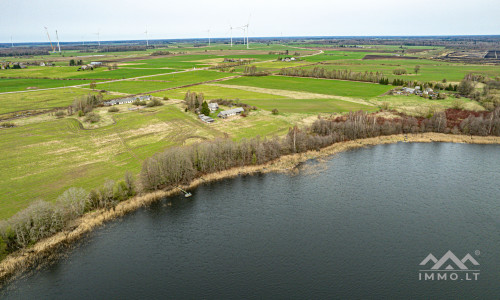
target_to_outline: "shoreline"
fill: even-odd
[[[66,248],[82,238],[86,234],[110,221],[136,210],[141,207],[146,206],[160,199],[180,193],[177,188],[166,190],[161,190],[133,197],[120,203],[113,209],[100,209],[86,214],[72,222],[65,230],[38,242],[31,247],[19,250],[9,255],[0,262],[0,287],[17,275],[35,266],[41,265],[60,255],[59,250]],[[290,171],[300,164],[308,160],[328,157],[338,153],[354,149],[383,144],[391,144],[406,141],[416,143],[443,142],[477,144],[500,144],[500,137],[488,136],[476,136],[456,135],[437,133],[415,134],[382,136],[337,143],[324,148],[318,151],[312,151],[296,154],[285,155],[273,161],[260,165],[239,167],[202,176],[181,187],[187,190],[192,189],[204,183],[235,177],[241,175],[260,173],[279,172]]]

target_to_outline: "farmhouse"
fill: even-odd
[[[203,114],[199,114],[199,117],[203,122],[208,123],[213,123],[215,120],[213,118],[206,116]]]
[[[110,106],[122,104],[133,103],[135,100],[146,101],[151,99],[151,95],[139,95],[141,96],[130,97],[118,99],[116,99],[104,102],[103,104],[106,106]]]
[[[102,66],[102,62],[92,62],[89,64],[95,67]]]
[[[238,115],[245,111],[244,110],[242,107],[238,107],[236,108],[224,111],[219,112],[219,113],[217,116],[224,119],[230,116]]]
[[[281,61],[287,62],[293,61],[297,60],[293,57],[286,57],[281,59],[283,60]]]
[[[83,70],[81,71],[86,70],[93,70],[94,68],[93,66],[89,64],[90,65],[84,65],[79,68],[78,71]]]
[[[209,108],[211,112],[213,112],[217,111],[219,107],[217,103],[210,103],[208,104],[208,108]]]
[[[402,92],[408,94],[413,94],[415,93],[415,89],[406,87],[403,87]]]

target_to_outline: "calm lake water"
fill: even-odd
[[[401,143],[390,145],[383,145],[341,153],[324,162],[308,162],[300,167],[298,174],[270,174],[240,177],[203,185],[192,191],[194,196],[188,200],[180,196],[166,199],[111,223],[92,233],[68,253],[67,257],[15,281],[0,292],[1,298],[14,299],[101,298],[114,299],[163,298],[177,299],[266,298],[296,299],[369,298],[423,298],[427,299],[466,298],[499,299],[500,293],[500,146],[439,143],[422,144]],[[418,264],[431,253],[439,260],[450,249],[460,260],[469,253],[480,265],[475,266],[466,260],[466,266],[480,273],[477,280],[466,280],[465,274],[474,279],[471,271],[457,271],[458,280],[419,280],[419,270],[428,270],[435,264],[431,261],[426,267]],[[448,261],[441,268],[448,266],[458,269],[456,262]],[[452,274],[450,269],[441,273]]]

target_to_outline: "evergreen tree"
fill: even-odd
[[[210,112],[210,110],[206,101],[205,100],[202,104],[201,113],[205,115],[205,116],[209,116]]]

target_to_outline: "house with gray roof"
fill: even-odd
[[[228,117],[241,114],[245,110],[241,107],[237,107],[237,108],[232,109],[219,112],[219,113],[217,116],[224,119]]]
[[[141,95],[137,96],[129,97],[124,98],[111,100],[103,102],[104,105],[106,106],[110,106],[122,104],[132,103],[137,100],[143,101],[147,101],[151,99],[153,97],[150,95]]]

